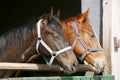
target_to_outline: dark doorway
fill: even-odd
[[[26,22],[34,17],[39,17],[44,13],[48,13],[50,10],[52,6],[54,9],[55,14],[57,10],[60,9],[61,13],[61,19],[63,19],[67,18],[71,16],[73,16],[81,12],[81,0],[13,0],[15,1],[11,0],[4,0],[0,2],[0,11],[1,9],[0,18],[0,34],[2,34],[6,31],[10,29],[16,27],[14,26],[18,26]]]

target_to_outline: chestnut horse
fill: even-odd
[[[66,73],[70,74],[76,72],[76,68],[78,64],[78,62],[74,53],[71,46],[69,46],[62,31],[60,21],[58,17],[52,16],[52,13],[48,14],[50,15],[44,15],[39,18],[34,20],[29,23],[14,29],[7,32],[0,37],[0,62],[25,62],[32,56],[37,52],[39,54],[43,57],[48,65],[52,65],[52,64],[54,60],[63,68]],[[8,77],[14,72],[10,71],[2,71],[1,69],[0,73],[0,77]],[[8,74],[9,73],[11,74]]]
[[[78,58],[80,60],[84,62],[86,62],[95,69],[97,73],[104,72],[106,65],[106,57],[102,47],[101,46],[98,40],[94,30],[91,25],[89,21],[89,8],[87,11],[82,14],[78,14],[77,16],[73,17],[71,17],[62,21],[61,26],[62,24],[62,29],[64,33],[69,44],[70,45],[72,46],[74,51]]]

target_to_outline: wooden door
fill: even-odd
[[[114,48],[117,46],[115,44],[119,45],[118,40],[120,40],[120,25],[119,27],[120,19],[120,7],[119,3],[120,5],[120,0],[104,0],[103,3],[103,45],[106,53],[107,53],[108,69],[109,69],[108,74],[115,75],[115,80],[120,80],[120,68],[119,70],[120,66],[120,50],[119,46],[118,48]],[[114,38],[116,37],[117,39]]]
[[[118,80],[120,80],[120,45],[119,47],[120,42],[118,42],[120,39],[120,0],[113,0],[112,3],[112,40],[113,38],[112,47],[112,53],[111,57],[112,65],[112,74],[115,75],[115,79]],[[114,39],[116,36],[117,40]],[[115,49],[116,45],[118,48]]]

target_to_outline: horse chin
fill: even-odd
[[[73,68],[69,69],[66,67],[63,68],[64,73],[69,74],[69,75],[76,72],[76,69],[71,69]]]
[[[63,72],[67,74],[71,74],[76,72],[76,67],[74,67],[66,64],[63,66],[62,67]]]
[[[100,68],[98,68],[88,63],[86,62],[88,61],[84,61],[85,66],[86,65],[89,65],[91,67],[95,74],[98,74],[103,71],[100,70]]]
[[[89,64],[92,68],[95,74],[98,74],[102,71],[100,69],[96,68],[96,67]]]

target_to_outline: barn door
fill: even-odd
[[[104,0],[103,3],[103,45],[106,53],[107,53],[108,69],[109,69],[108,74],[116,75],[115,76],[115,80],[120,80],[120,48],[119,48],[120,46],[118,46],[120,43],[119,44],[120,38],[120,4],[119,6],[120,0]]]
[[[120,5],[120,0],[113,0],[112,3],[112,35],[113,33],[112,38],[114,40],[113,43],[114,44],[113,47],[115,49],[111,49],[113,50],[111,57],[112,57],[112,74],[115,75],[116,80],[120,80],[120,7],[119,3]]]

